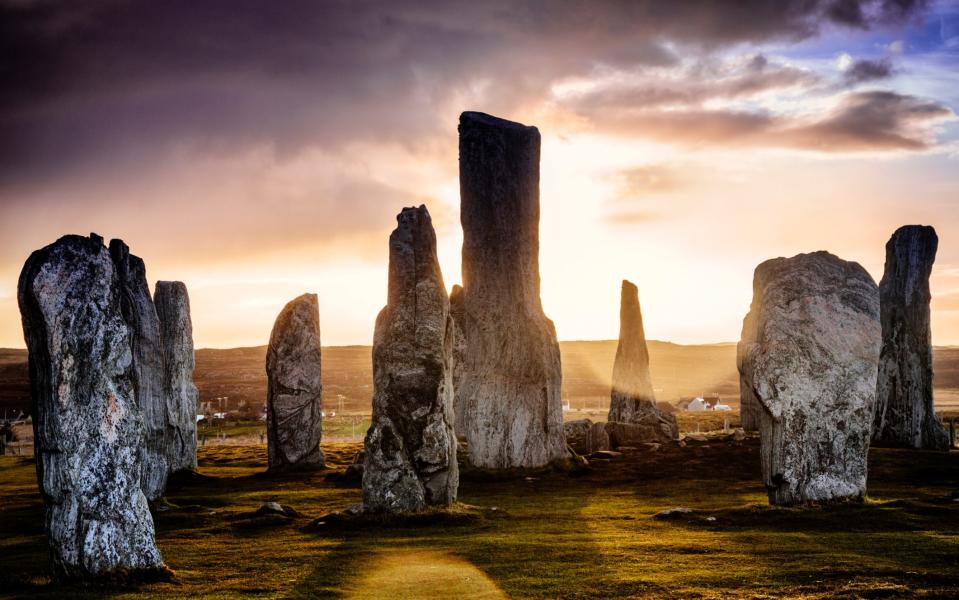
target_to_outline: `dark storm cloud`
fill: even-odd
[[[930,2],[926,0],[883,0],[879,2],[863,2],[856,0],[834,0],[827,5],[826,15],[832,22],[852,27],[856,27],[865,29],[877,24],[903,21],[908,19],[917,12],[926,8]]]
[[[635,1],[365,2],[254,1],[64,2],[5,0],[0,7],[0,184],[21,183],[93,164],[119,170],[128,165],[147,165],[172,144],[228,153],[243,145],[267,143],[283,156],[313,145],[328,148],[359,140],[395,141],[413,147],[451,125],[437,123],[436,109],[479,83],[485,87],[485,110],[509,112],[543,97],[553,80],[588,73],[599,66],[671,65],[677,62],[675,47],[710,49],[728,44],[805,39],[827,22],[867,28],[874,23],[911,18],[925,7],[923,2],[793,0],[752,0],[732,3]]]
[[[878,149],[899,150],[923,150],[929,148],[931,144],[925,125],[955,116],[950,109],[939,103],[893,92],[873,91],[848,94],[836,111],[814,124],[789,126],[781,135],[783,143],[798,147],[828,152]]]
[[[843,74],[846,84],[855,84],[872,81],[886,79],[893,75],[894,69],[891,60],[887,58],[873,60],[867,59],[861,59],[854,62]]]
[[[752,111],[692,109],[663,111],[618,109],[597,107],[590,117],[596,128],[613,134],[641,137],[688,146],[746,146],[791,148],[824,152],[890,151],[921,151],[932,147],[929,126],[955,116],[952,110],[940,103],[912,96],[883,91],[851,92],[843,96],[835,110],[815,118],[773,114],[769,112]]]

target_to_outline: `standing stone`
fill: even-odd
[[[123,287],[102,237],[92,234],[88,238],[70,235],[30,255],[23,268],[18,285],[18,298],[28,351],[38,482],[46,507],[46,528],[55,577],[62,579],[81,579],[113,574],[165,569],[154,536],[154,525],[141,484],[143,425],[136,397],[131,328],[123,318]]]
[[[448,298],[437,258],[435,233],[426,206],[404,208],[397,218],[398,225],[390,237],[388,302],[376,319],[373,350],[374,389],[372,422],[365,439],[365,459],[363,479],[364,506],[374,512],[411,512],[430,506],[447,506],[455,503],[459,481],[453,420],[451,360],[453,337]]]
[[[459,135],[461,218],[464,234],[462,257],[463,287],[460,327],[466,343],[455,388],[472,465],[490,468],[539,467],[566,457],[562,413],[560,352],[553,323],[543,313],[540,297],[539,254],[539,177],[540,135],[537,129],[480,113],[466,112],[460,116]]]
[[[460,323],[465,320],[463,301],[463,288],[459,285],[454,285],[449,296],[449,308],[453,323],[453,348],[452,353],[453,375],[453,386],[454,430],[458,439],[465,441],[465,409],[462,403],[464,395],[456,393],[456,386],[463,378],[463,370],[467,345]]]
[[[167,395],[164,382],[165,374],[158,316],[150,292],[143,260],[131,254],[128,247],[122,240],[116,239],[110,241],[109,250],[119,278],[121,307],[125,321],[130,324],[136,399],[143,419],[144,429],[144,439],[142,447],[142,463],[141,486],[148,500],[157,501],[164,493],[170,468],[168,459],[170,434],[168,419]]]
[[[322,467],[326,461],[320,446],[322,430],[322,417],[321,350],[318,300],[316,294],[303,294],[288,303],[277,317],[271,336],[266,359],[268,382],[267,416],[269,469],[274,470],[295,467]]]
[[[609,423],[633,425],[639,426],[635,428],[614,427],[620,439],[627,437],[621,432],[625,429],[632,429],[631,442],[662,442],[678,439],[679,432],[676,417],[659,409],[656,402],[649,369],[649,356],[646,342],[637,286],[624,279],[621,288],[620,335],[612,375],[611,403],[608,418]]]
[[[155,301],[160,327],[164,358],[165,376],[165,388],[167,396],[167,414],[169,433],[167,453],[170,473],[195,470],[197,466],[196,449],[196,421],[198,392],[193,380],[195,362],[189,298],[185,284],[178,281],[158,281],[155,290]]]
[[[772,504],[788,504],[839,499],[861,499],[866,493],[867,458],[873,414],[881,335],[878,288],[868,273],[857,263],[844,261],[824,251],[765,261],[755,270],[752,305],[744,321],[736,359],[746,390],[750,390],[758,405],[763,478]]]
[[[879,286],[883,343],[879,367],[876,414],[873,429],[873,441],[880,444],[920,449],[946,450],[950,448],[949,436],[934,410],[929,278],[937,252],[938,238],[933,227],[913,225],[899,228],[886,244],[885,272]]]

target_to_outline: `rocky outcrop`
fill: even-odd
[[[320,447],[322,428],[321,350],[318,300],[316,294],[303,294],[287,304],[277,317],[272,331],[266,359],[268,382],[267,412],[268,456],[269,469],[274,470],[295,467],[322,467],[326,460]]]
[[[843,261],[825,251],[766,261],[758,266],[754,275],[752,306],[745,319],[736,359],[744,386],[758,405],[763,478],[772,504],[783,504],[861,498],[866,494],[867,456],[875,402],[876,379],[881,341],[878,288],[868,273],[858,263]]]
[[[538,467],[566,457],[562,417],[560,352],[553,324],[542,311],[538,260],[540,135],[537,129],[480,113],[468,112],[461,114],[459,126],[460,142],[459,146],[461,217],[464,234],[462,257],[463,284],[461,318],[456,320],[465,342],[461,364],[457,369],[456,402],[473,465],[489,468]]]
[[[28,350],[38,481],[46,507],[46,527],[54,574],[59,578],[88,578],[132,571],[152,571],[164,568],[154,537],[154,525],[141,484],[143,425],[136,398],[133,338],[135,327],[124,319],[124,287],[102,238],[93,234],[89,237],[67,236],[31,255],[22,269],[18,289],[18,298]]]
[[[459,481],[453,420],[451,355],[453,343],[453,326],[449,311],[449,302],[436,254],[436,240],[430,216],[425,206],[404,208],[397,218],[398,224],[390,237],[388,302],[376,319],[373,350],[374,389],[372,422],[365,439],[365,459],[363,475],[364,507],[371,512],[412,512],[431,506],[445,506],[455,503]]]
[[[937,252],[938,238],[933,227],[914,225],[902,227],[895,232],[886,245],[885,271],[879,286],[883,342],[879,366],[876,413],[873,429],[873,441],[880,444],[920,449],[948,450],[950,446],[949,436],[934,410],[929,278]]]
[[[170,473],[195,470],[197,466],[196,451],[196,422],[198,391],[193,381],[195,362],[189,298],[185,284],[178,281],[157,281],[154,295],[162,340],[168,431],[167,454]]]
[[[609,423],[635,424],[641,426],[651,437],[642,442],[660,442],[678,439],[679,432],[676,416],[658,409],[649,371],[649,358],[638,295],[638,288],[629,281],[623,280],[621,289],[620,334],[612,375],[611,403],[608,418]],[[630,439],[638,443],[639,428],[631,428]],[[610,433],[614,446],[616,438]],[[616,431],[626,431],[625,427]]]
[[[159,321],[147,280],[144,262],[138,257],[130,254],[129,247],[121,240],[115,239],[110,242],[109,250],[119,278],[121,307],[125,321],[130,325],[136,399],[143,419],[144,431],[141,482],[143,491],[149,501],[158,500],[165,492],[169,468],[167,397],[164,385],[163,349],[161,344]]]

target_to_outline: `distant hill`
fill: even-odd
[[[732,343],[697,345],[682,345],[653,340],[649,342],[651,373],[658,399],[674,403],[681,397],[717,392],[729,405],[738,406],[739,384],[735,363],[736,345]],[[242,401],[254,408],[262,406],[266,396],[265,346],[229,349],[200,349],[196,351],[195,380],[199,390],[201,402],[212,402],[225,408],[236,408]],[[563,362],[563,396],[575,408],[608,406],[610,380],[616,347],[616,340],[597,341],[568,341],[560,343]],[[372,393],[371,346],[334,346],[323,348],[322,374],[325,406],[332,410],[369,411]],[[13,413],[29,410],[29,396],[26,351],[21,349],[0,349],[0,418],[4,410]],[[959,346],[934,348],[934,362],[937,403],[950,402],[959,397]]]

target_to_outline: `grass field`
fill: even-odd
[[[57,586],[48,578],[42,511],[30,459],[0,457],[0,596],[54,598],[68,597],[349,598],[655,597],[700,598],[797,596],[811,598],[957,597],[959,587],[959,454],[876,449],[871,452],[870,497],[865,503],[796,509],[768,508],[759,476],[758,440],[754,436],[741,443],[726,441],[665,447],[658,452],[630,454],[578,476],[557,473],[507,480],[463,476],[460,501],[483,509],[464,519],[311,532],[301,530],[311,519],[361,500],[358,487],[337,487],[324,476],[343,468],[360,448],[359,444],[324,444],[331,470],[280,476],[264,476],[265,447],[239,446],[202,447],[199,455],[201,476],[175,483],[168,492],[169,505],[155,514],[158,543],[176,580],[130,588],[82,588]],[[253,517],[253,512],[268,499],[292,506],[299,517]],[[653,520],[653,514],[678,505],[696,510],[689,518],[673,521]]]

